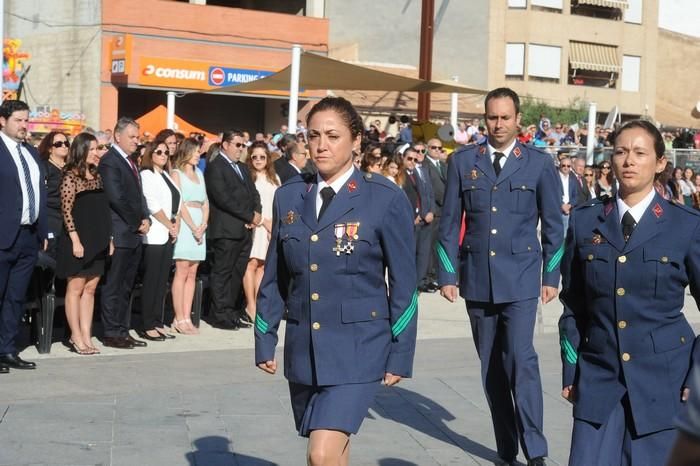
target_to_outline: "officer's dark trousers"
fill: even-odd
[[[506,460],[513,460],[517,455],[519,438],[526,458],[547,456],[547,444],[543,432],[543,397],[537,355],[532,344],[537,308],[537,298],[512,303],[496,304],[468,301],[467,307],[476,348],[480,357],[482,381],[492,417],[499,457]]]
[[[0,354],[16,353],[15,339],[19,331],[20,322],[24,311],[25,297],[37,259],[39,241],[36,229],[32,227],[21,227],[13,245],[9,248],[0,251]]]
[[[212,241],[212,249],[210,280],[211,308],[213,318],[218,322],[226,322],[235,321],[242,316],[241,299],[242,282],[252,246],[252,233],[247,233],[242,239],[216,239]]]
[[[665,464],[677,433],[674,429],[664,430],[642,436],[636,435],[628,400],[626,395],[616,406],[606,423],[602,425],[590,423],[579,419],[574,419],[569,466],[588,466],[592,465],[607,466],[660,466]]]
[[[116,247],[111,258],[109,269],[106,274],[105,282],[101,292],[101,304],[103,331],[104,337],[127,337],[130,326],[130,316],[129,301],[133,288],[135,278],[141,261],[142,245],[132,248]]]

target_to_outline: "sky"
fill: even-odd
[[[700,0],[659,0],[659,27],[692,36],[700,38]]]

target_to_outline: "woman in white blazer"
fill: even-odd
[[[146,148],[141,165],[141,177],[143,190],[152,223],[150,230],[143,238],[144,248],[144,270],[142,294],[142,308],[143,328],[139,335],[146,340],[155,341],[163,341],[174,337],[164,329],[163,303],[170,269],[172,265],[174,246],[179,230],[180,222],[181,192],[167,172],[170,151],[164,142],[155,141]]]

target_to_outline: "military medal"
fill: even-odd
[[[478,171],[476,169],[472,169],[471,172],[471,178],[472,180],[476,180],[478,177]]]
[[[597,245],[601,244],[602,240],[602,238],[600,234],[594,234],[592,238],[592,244]]]
[[[346,225],[342,223],[334,224],[334,235],[336,239],[336,245],[332,249],[336,254],[336,256],[340,256],[341,252],[345,252],[345,248],[341,245],[342,239],[346,232]]]
[[[346,254],[351,254],[354,250],[354,246],[352,243],[353,240],[357,240],[359,238],[358,234],[360,223],[358,222],[350,222],[346,224],[346,235],[348,240],[344,247]]]
[[[296,215],[293,211],[289,211],[286,216],[284,223],[289,225],[295,222],[297,216]]]

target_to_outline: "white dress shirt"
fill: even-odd
[[[559,176],[561,180],[563,189],[562,202],[564,204],[568,204],[570,203],[569,194],[569,184],[571,179],[571,175],[567,175],[565,176],[560,170],[559,172]]]
[[[20,186],[22,195],[22,213],[20,221],[21,225],[30,225],[31,223],[29,206],[28,191],[20,156],[17,151],[17,142],[12,139],[0,130],[0,135],[10,154],[16,166]],[[39,167],[31,153],[23,146],[21,146],[22,154],[27,163],[29,169],[31,182],[34,194],[34,203],[35,221],[39,218],[40,194],[40,171]]]
[[[495,152],[500,152],[504,154],[504,157],[501,158],[500,163],[501,168],[503,168],[510,154],[514,148],[516,143],[516,139],[514,139],[510,145],[504,150],[499,151],[492,146],[487,141],[487,146],[490,157],[491,163],[493,164],[495,157]]]
[[[327,186],[331,187],[337,195],[352,175],[355,169],[354,165],[350,165],[352,166],[330,185],[328,184],[322,179],[320,174],[317,174],[317,182],[318,182],[316,198],[316,211],[317,219],[323,202],[321,195],[321,190]]]
[[[643,215],[655,197],[656,192],[654,188],[652,187],[647,195],[639,203],[632,207],[629,207],[621,198],[618,193],[617,200],[617,204],[620,224],[625,213],[629,211],[636,223],[639,223]]]

